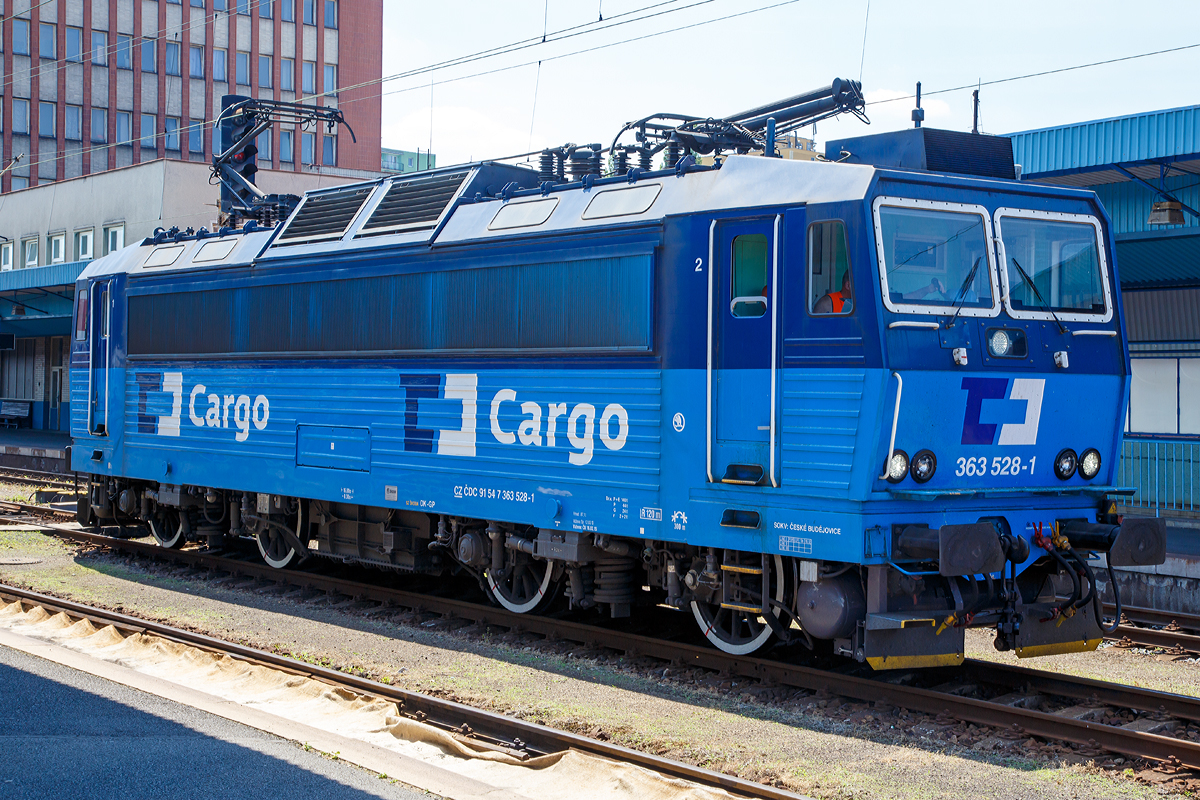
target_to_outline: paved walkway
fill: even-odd
[[[27,654],[0,645],[0,689],[5,699],[0,711],[0,798],[248,798],[323,798],[353,800],[430,798],[365,770],[247,726]]]

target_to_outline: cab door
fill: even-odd
[[[111,281],[94,281],[91,287],[91,298],[90,340],[88,430],[91,435],[102,436],[108,435],[109,411],[108,374],[111,354]]]
[[[710,481],[736,485],[778,485],[777,374],[779,304],[780,216],[714,222],[710,232],[709,338],[708,369],[709,434],[708,467]]]

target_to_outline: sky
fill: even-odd
[[[974,84],[1200,44],[1200,3],[1190,0],[1108,1],[1014,0],[1001,4],[930,0],[456,0],[435,3],[384,0],[383,76],[408,75],[382,84],[383,146],[408,150],[433,148],[439,166],[514,155],[566,143],[610,142],[623,123],[657,112],[720,117],[829,84],[835,78],[862,79],[871,126],[849,116],[819,123],[814,137],[819,141],[909,127],[915,83],[921,80],[926,126],[970,131]],[[981,130],[1005,133],[1200,103],[1200,45],[1191,49],[981,87]],[[430,66],[520,43],[517,49],[430,71]]]

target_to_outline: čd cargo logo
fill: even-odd
[[[962,445],[1035,445],[1037,441],[1045,379],[1037,378],[969,378],[962,378],[961,389],[968,393],[961,439]]]
[[[615,451],[625,447],[629,431],[628,411],[618,403],[609,403],[599,413],[594,405],[586,402],[573,404],[550,402],[544,404],[520,398],[516,390],[504,388],[495,392],[486,403],[492,439],[499,444],[554,448],[565,445],[569,448],[568,461],[574,465],[586,465],[593,459],[597,436],[605,448]],[[405,390],[404,447],[407,451],[476,457],[479,404],[478,374],[401,375],[400,381]]]
[[[501,388],[484,401],[491,437],[497,444],[568,449],[567,460],[572,465],[587,465],[593,458],[598,440],[606,450],[617,451],[625,446],[629,432],[629,416],[624,406],[612,402],[599,411],[592,403],[536,402],[520,397],[515,389]],[[196,382],[185,394],[183,376],[181,372],[137,373],[138,399],[138,432],[178,437],[184,413],[196,428],[236,429],[235,441],[247,441],[251,428],[265,430],[270,416],[269,398],[219,390]],[[477,456],[479,404],[478,374],[400,375],[400,386],[403,392],[403,447],[405,451],[471,457]]]
[[[194,426],[202,428],[236,429],[235,440],[241,442],[248,440],[251,425],[262,431],[268,423],[270,410],[267,397],[259,394],[253,400],[246,394],[212,392],[203,384],[197,383],[189,391],[187,407],[188,417]],[[183,375],[179,372],[167,372],[160,375],[153,373],[137,373],[136,378],[138,389],[138,432],[179,437],[183,400]]]

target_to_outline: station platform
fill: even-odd
[[[1152,567],[1133,567],[1114,570],[1116,580],[1121,589],[1122,601],[1127,605],[1191,615],[1200,615],[1200,519],[1167,518],[1167,556],[1164,564]],[[1111,602],[1111,596],[1105,593],[1106,600]]]
[[[20,469],[46,472],[67,473],[67,449],[72,440],[68,432],[39,430],[27,428],[0,428],[0,468]]]

